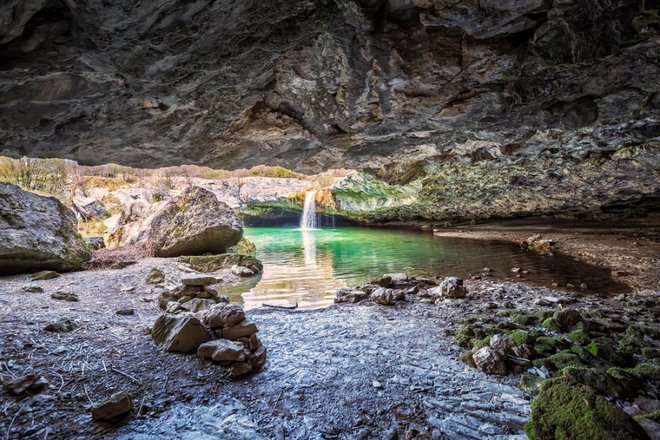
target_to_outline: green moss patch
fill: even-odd
[[[619,407],[598,394],[590,387],[576,384],[567,378],[558,378],[545,381],[541,387],[541,391],[531,404],[531,419],[524,429],[531,440],[560,439],[588,440],[648,439],[647,435],[639,425]]]

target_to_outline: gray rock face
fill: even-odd
[[[212,192],[199,187],[191,187],[183,191],[180,195],[165,203],[149,205],[141,204],[126,210],[108,239],[110,246],[136,245],[147,246],[154,255],[160,257],[173,257],[185,255],[197,255],[205,253],[222,253],[229,247],[238,243],[242,237],[243,226],[241,221],[226,204],[218,200]]]
[[[82,269],[84,265],[91,257],[91,253],[77,231],[77,224],[74,214],[55,198],[44,197],[22,190],[16,186],[0,182],[0,273],[18,273],[34,269],[71,270]]]
[[[218,0],[210,5],[178,1],[141,3],[134,0],[66,2],[52,0],[10,1],[0,14],[0,55],[3,59],[0,92],[0,153],[17,155],[73,157],[85,163],[121,162],[142,167],[193,162],[227,168],[269,163],[305,171],[344,167],[366,170],[395,183],[420,179],[424,203],[413,211],[420,217],[480,217],[552,212],[562,209],[596,209],[651,200],[658,189],[652,173],[658,165],[657,139],[660,113],[657,20],[646,3],[628,0],[574,2],[469,0],[451,3],[445,0],[245,1]],[[407,212],[390,216],[413,216]]]

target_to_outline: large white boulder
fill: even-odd
[[[0,182],[0,273],[18,273],[38,269],[47,269],[61,271],[82,269],[92,255],[77,230],[77,223],[74,213],[54,197],[45,197],[22,190],[17,186]]]

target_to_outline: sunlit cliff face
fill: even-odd
[[[0,154],[75,158],[86,164],[119,163],[145,167],[189,163],[232,169],[266,163],[309,173],[340,167],[361,169],[389,182],[420,185],[420,217],[493,217],[573,211],[599,211],[612,205],[631,205],[656,200],[657,186],[652,175],[658,164],[657,27],[652,12],[636,1],[562,3],[533,0],[512,2],[378,1],[218,1],[210,5],[182,2],[141,3],[127,0],[105,4],[100,1],[14,0],[0,13],[6,25],[0,33]],[[410,217],[410,212],[399,212],[393,216]]]

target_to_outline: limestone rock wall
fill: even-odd
[[[119,162],[142,167],[195,162],[223,168],[247,167],[264,162],[310,173],[340,167],[358,168],[393,183],[423,182],[422,216],[443,217],[462,209],[467,216],[504,216],[645,201],[657,206],[658,137],[660,133],[658,16],[650,1],[632,0],[450,0],[236,0],[195,1],[10,0],[0,13],[0,154],[75,158],[84,163]]]

